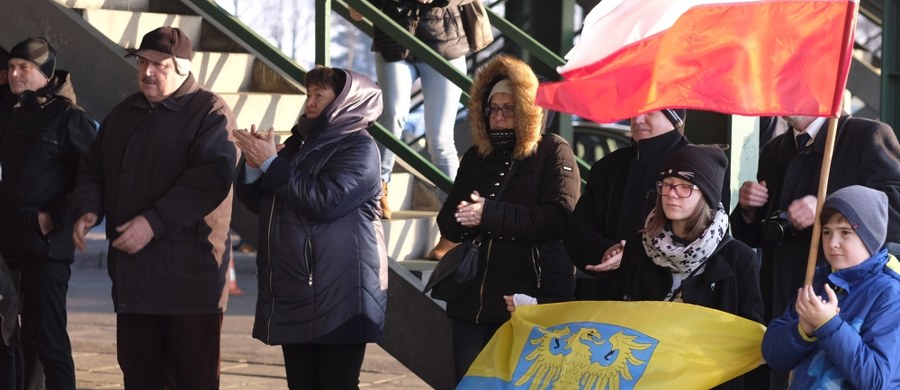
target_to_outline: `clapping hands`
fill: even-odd
[[[274,139],[275,139],[274,129],[271,128],[264,133],[257,130],[255,125],[251,125],[250,130],[240,129],[234,131],[235,143],[242,153],[246,160],[248,166],[252,168],[259,168],[261,164],[271,157],[277,154],[277,152],[283,145],[276,146]]]

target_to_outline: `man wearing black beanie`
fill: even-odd
[[[74,186],[76,168],[83,152],[89,147],[96,133],[93,123],[76,103],[76,97],[67,72],[56,69],[56,52],[47,40],[40,38],[29,38],[16,45],[10,52],[8,63],[10,89],[15,98],[0,143],[0,251],[11,271],[20,274],[21,322],[21,341],[25,356],[37,356],[44,370],[46,389],[75,389],[75,377],[70,342],[66,329],[66,296],[74,254],[74,246],[71,239],[73,222],[68,213],[68,197]],[[0,378],[9,378],[13,373],[1,372]],[[26,375],[34,368],[25,366]],[[0,356],[11,356],[0,352]]]

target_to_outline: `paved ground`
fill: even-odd
[[[122,375],[116,360],[115,321],[110,295],[111,284],[106,272],[105,261],[106,242],[102,233],[96,230],[90,234],[89,253],[76,255],[76,260],[73,266],[68,297],[68,329],[72,343],[76,370],[77,388],[82,389],[122,389]],[[247,293],[242,296],[232,296],[224,320],[222,335],[222,362],[221,389],[238,388],[274,390],[287,389],[280,348],[267,346],[251,337],[256,288],[254,254],[237,254],[236,265],[239,287]],[[426,389],[431,388],[375,344],[369,344],[362,369],[360,387],[370,389]]]

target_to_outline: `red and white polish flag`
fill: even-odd
[[[836,114],[848,73],[858,2],[847,0],[735,0],[727,2],[708,0],[603,0],[587,16],[580,42],[566,55],[568,63],[558,69],[565,81],[544,84],[539,88],[536,101],[542,107],[578,115],[599,122],[612,122],[663,108],[685,108],[755,116],[798,115],[831,116]]]

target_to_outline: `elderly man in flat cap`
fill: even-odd
[[[233,184],[238,153],[230,137],[235,124],[232,112],[220,97],[202,87],[191,72],[192,43],[178,28],[162,27],[145,34],[138,50],[127,55],[137,57],[138,92],[128,97],[111,111],[101,124],[99,136],[81,162],[72,201],[74,214],[78,216],[73,237],[77,247],[84,250],[86,234],[102,217],[106,216],[106,234],[110,241],[108,264],[113,285],[112,296],[117,316],[117,337],[118,359],[127,389],[217,389],[219,382],[220,332],[227,299],[226,275],[231,249],[229,234]]]
[[[73,188],[78,162],[95,137],[96,131],[93,123],[76,103],[76,98],[68,72],[56,69],[56,52],[47,40],[40,38],[29,38],[17,44],[9,53],[8,74],[10,90],[16,99],[0,139],[0,222],[0,250],[11,271],[20,276],[21,318],[21,337],[25,361],[25,372],[34,372],[30,365],[36,355],[44,370],[46,389],[75,389],[75,377],[70,342],[66,329],[66,296],[75,249],[71,239],[73,222],[69,216],[68,198]],[[8,378],[9,371],[0,373],[0,378]]]

